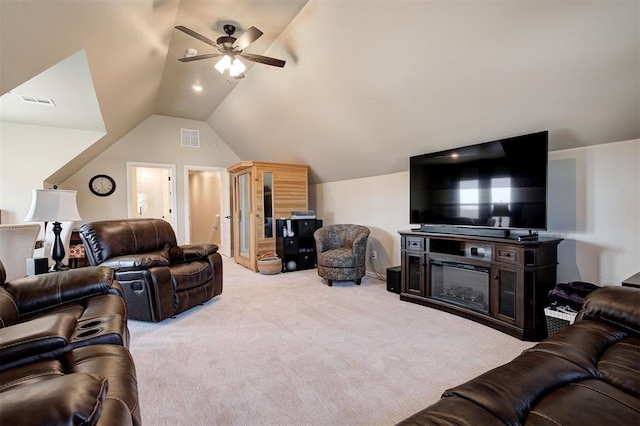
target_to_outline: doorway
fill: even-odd
[[[224,168],[195,166],[185,166],[184,170],[185,178],[185,222],[185,235],[186,243],[194,244],[201,243],[212,243],[218,245],[220,254],[230,257],[231,253],[230,190],[229,175]]]
[[[176,214],[175,169],[175,165],[148,163],[139,163],[127,162],[127,209],[129,218],[158,218],[166,220],[176,231],[177,225],[175,220]]]

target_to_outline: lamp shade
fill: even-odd
[[[45,222],[77,221],[81,220],[77,207],[76,196],[78,191],[70,190],[46,189],[32,189],[32,203],[29,211],[24,221]]]
[[[509,209],[509,205],[506,203],[495,203],[493,207],[493,212],[492,216],[509,216],[510,212]]]

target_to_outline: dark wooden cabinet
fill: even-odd
[[[314,219],[276,219],[276,251],[278,255],[282,260],[283,266],[282,272],[290,272],[298,270],[312,269],[316,267],[316,251],[315,240],[313,236],[316,229],[322,227],[322,220]]]
[[[453,313],[489,326],[523,340],[539,340],[547,336],[544,308],[548,305],[547,293],[556,285],[557,255],[557,245],[563,240],[550,238],[531,241],[519,241],[515,238],[502,238],[433,233],[414,231],[401,231],[401,267],[402,281],[400,299]]]

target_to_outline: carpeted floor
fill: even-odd
[[[269,276],[252,272],[224,259],[224,293],[204,305],[158,324],[130,321],[131,349],[136,365],[143,424],[149,425],[391,425],[436,401],[444,390],[508,361],[532,345],[471,321],[432,309],[400,301],[398,295],[387,291],[385,282],[368,277],[358,287],[352,282],[337,282],[330,288],[318,277],[316,269]]]

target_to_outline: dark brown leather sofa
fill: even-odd
[[[128,349],[129,335],[127,324],[127,311],[119,284],[113,280],[113,271],[103,267],[92,267],[22,278],[7,282],[4,268],[0,262],[0,364],[0,425],[62,424],[141,425],[135,366]]]
[[[574,325],[567,327],[523,353],[512,361],[445,392],[440,401],[402,421],[400,425],[601,425],[640,425],[640,290],[627,287],[603,287],[587,296]]]
[[[222,259],[215,244],[202,244],[178,246],[174,231],[169,223],[160,219],[124,219],[86,223],[81,227],[80,236],[84,244],[88,261],[92,265],[107,266],[115,270],[115,278],[122,286],[131,319],[157,322],[176,315],[194,306],[201,304],[222,293]]]

